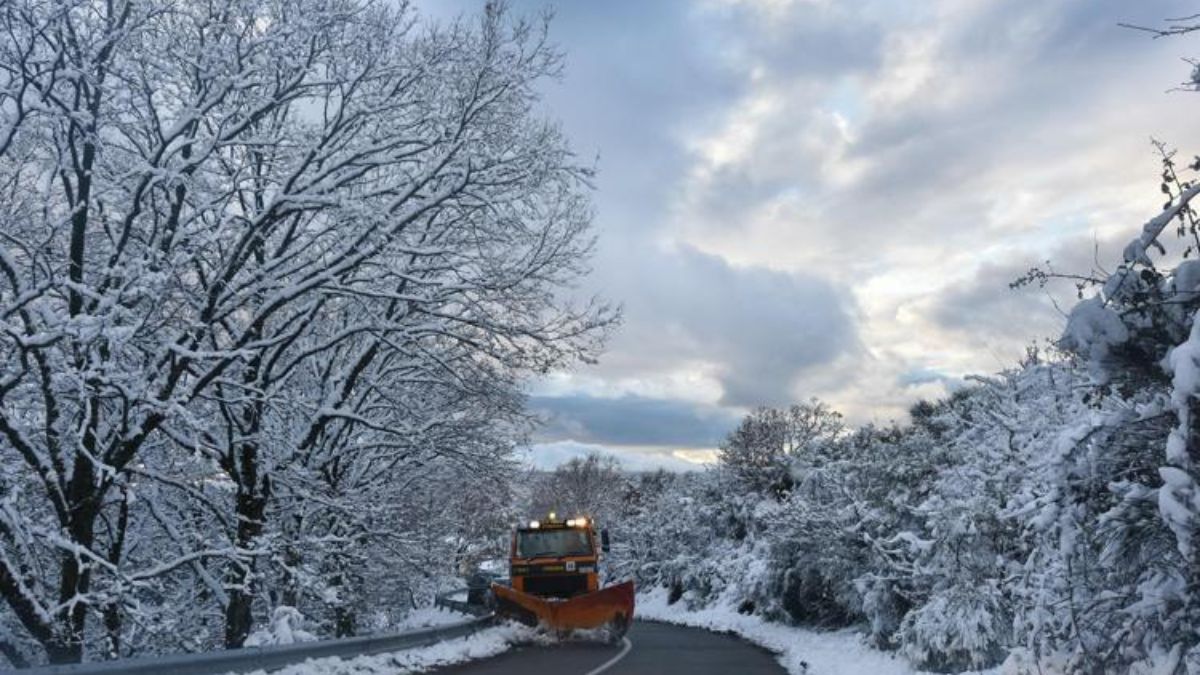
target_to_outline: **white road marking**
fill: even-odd
[[[586,675],[599,675],[615,665],[625,657],[632,647],[632,642],[626,637],[621,640],[624,646],[621,652],[611,659],[585,674]]]

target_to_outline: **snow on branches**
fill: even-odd
[[[408,534],[425,526],[406,516],[418,502],[447,494],[423,483],[483,481],[484,469],[503,477],[510,449],[527,427],[518,385],[527,374],[593,356],[614,316],[604,304],[568,306],[555,291],[582,275],[591,249],[588,168],[577,164],[558,128],[536,115],[536,83],[558,72],[560,56],[547,45],[545,26],[518,19],[491,5],[479,18],[436,27],[416,21],[406,8],[371,0],[187,3],[129,0],[106,3],[17,0],[0,7],[0,376],[0,593],[4,625],[61,662],[165,647],[191,649],[242,644],[265,607],[290,606],[316,613],[329,633],[353,632],[378,556],[429,574]],[[195,607],[164,623],[162,609]]]

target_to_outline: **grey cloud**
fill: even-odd
[[[1026,264],[997,265],[990,264],[980,269],[967,283],[956,285],[933,301],[929,316],[940,327],[956,331],[984,345],[1002,342],[1010,345],[1015,342],[1027,343],[1035,339],[1056,337],[1062,326],[1061,315],[1045,292],[1037,287],[1010,288],[1009,284],[1030,268]]]
[[[863,253],[858,241],[877,248],[911,243],[913,237],[941,237],[943,242],[962,242],[978,234],[978,227],[965,226],[963,216],[985,210],[991,201],[1030,185],[1035,172],[1042,173],[1040,189],[1070,191],[1092,176],[1066,172],[1072,160],[1091,155],[1098,161],[1078,167],[1083,172],[1115,154],[1143,147],[1149,134],[1163,134],[1180,144],[1195,138],[1190,117],[1162,95],[1181,73],[1150,70],[1163,62],[1164,45],[1116,25],[1119,20],[1152,23],[1185,6],[1178,1],[1150,7],[1112,0],[1053,3],[1025,0],[1021,2],[960,5],[983,10],[964,12],[962,22],[937,24],[907,17],[894,32],[937,26],[930,80],[916,97],[893,106],[876,106],[855,128],[856,140],[844,149],[846,160],[859,162],[864,173],[851,185],[824,185],[818,171],[838,141],[826,133],[827,143],[805,144],[804,134],[821,128],[821,105],[831,88],[830,75],[793,73],[764,53],[769,72],[779,74],[760,85],[760,90],[787,97],[779,113],[757,123],[760,132],[746,162],[717,171],[696,200],[697,214],[738,212],[796,192],[809,212],[807,239],[848,260]],[[1131,170],[1127,162],[1106,168],[1102,179],[1126,184]],[[694,225],[714,233],[729,229],[729,221],[701,217]],[[864,60],[856,71],[866,83],[877,77],[873,60]],[[1050,165],[1064,169],[1049,186],[1043,173]],[[856,242],[845,242],[840,235],[849,227],[863,234]],[[1145,153],[1146,181],[1152,181],[1153,157]],[[1186,54],[1187,45],[1175,43],[1174,55]],[[1160,78],[1157,87],[1145,87],[1148,76]]]
[[[1021,166],[1041,167],[1053,162],[1069,165],[1071,158],[1090,152],[1098,141],[1119,149],[1126,141],[1143,142],[1148,135],[1170,130],[1178,133],[1187,116],[1147,114],[1136,110],[1157,107],[1170,114],[1170,101],[1159,97],[1174,80],[1170,74],[1151,71],[1152,65],[1161,63],[1164,43],[1153,44],[1144,35],[1118,26],[1117,22],[1154,23],[1189,6],[1183,2],[1135,3],[1114,0],[1047,3],[1037,0],[983,4],[962,23],[947,27],[937,48],[936,71],[925,96],[897,108],[875,111],[850,156],[877,160],[857,188],[876,197],[862,205],[869,209],[882,202],[919,210],[926,203],[968,202],[998,187],[1011,189],[1022,184]],[[962,225],[951,218],[928,219],[912,218],[907,223],[927,235],[939,228],[952,233]],[[950,83],[964,88],[954,100],[944,101],[942,89]],[[1125,126],[1125,136],[1114,136],[1099,130]],[[1147,78],[1162,76],[1161,84],[1146,89]],[[1114,82],[1121,92],[1119,105],[1112,98]],[[1134,121],[1155,126],[1129,126]],[[1153,170],[1148,152],[1146,167]]]
[[[856,353],[860,348],[853,301],[845,290],[819,276],[775,271],[759,267],[735,267],[722,259],[685,247],[665,250],[654,247],[627,250],[619,264],[612,260],[603,269],[619,271],[602,279],[625,303],[627,323],[605,360],[616,372],[643,373],[698,362],[714,368],[723,388],[722,405],[747,407],[785,403],[795,398],[791,387],[802,374],[824,366],[843,355]]]
[[[772,72],[769,76],[814,76],[828,79],[876,65],[882,57],[882,38],[887,27],[880,22],[883,17],[872,16],[871,3],[821,3],[795,2],[786,7],[764,8],[753,3],[740,3],[727,8],[725,14],[726,22],[720,26],[722,41],[736,46],[746,59],[767,64]]]
[[[1027,56],[1048,66],[1083,57],[1090,59],[1121,58],[1120,51],[1145,47],[1146,34],[1119,27],[1118,23],[1157,25],[1167,18],[1194,12],[1194,4],[1186,0],[1162,0],[1152,3],[1132,3],[1127,0],[1071,0],[1066,2],[1048,3],[1038,0],[1017,0],[979,5],[983,10],[974,13],[971,20],[954,33],[950,46],[953,53],[1010,52],[1014,49],[1023,49]]]
[[[596,198],[600,226],[606,231],[637,231],[643,233],[660,225],[666,204],[663,196],[687,167],[687,155],[680,143],[680,130],[713,120],[746,91],[745,73],[729,64],[727,42],[718,33],[721,26],[689,0],[614,0],[602,2],[565,2],[550,0],[514,0],[510,5],[516,14],[534,16],[547,9],[552,10],[551,38],[565,53],[565,76],[559,81],[547,82],[543,89],[546,115],[560,121],[583,161],[599,156]],[[481,11],[480,0],[417,0],[421,9],[439,19]]]
[[[532,397],[529,407],[546,422],[535,437],[541,443],[569,441],[622,446],[667,446],[675,448],[711,448],[716,446],[738,421],[738,415],[717,407],[684,401],[657,399],[629,395],[613,398],[574,395],[558,397]]]
[[[655,232],[668,222],[669,198],[692,160],[683,139],[689,133],[724,120],[722,116],[751,86],[737,52],[766,48],[794,67],[805,66],[812,73],[847,69],[873,59],[869,28],[825,14],[793,15],[782,38],[760,43],[745,11],[719,12],[688,2],[575,2],[554,4],[553,39],[566,48],[567,70],[564,81],[546,88],[548,112],[561,119],[579,154],[601,153],[596,196],[600,239],[594,274],[584,289],[624,303],[625,323],[595,373],[602,377],[633,375],[644,379],[692,364],[702,364],[720,379],[726,405],[743,406],[790,401],[790,386],[798,375],[859,347],[849,294],[815,276],[736,267],[690,249],[666,250],[654,244]],[[715,202],[709,214],[734,227],[741,212]],[[550,3],[530,0],[514,2],[515,11],[529,14]],[[733,194],[750,194],[751,183],[729,193],[728,204],[737,204]],[[794,40],[794,30],[802,31],[803,40]]]
[[[916,369],[901,374],[897,379],[897,383],[903,387],[909,388],[926,384],[941,383],[949,392],[964,386],[963,378],[953,376],[933,370],[925,369]]]
[[[1068,279],[1051,279],[1043,286],[1037,282],[1012,289],[1010,284],[1034,268],[1047,272],[1086,277],[1103,277],[1106,261],[1118,262],[1122,242],[1115,239],[1099,240],[1077,237],[1060,243],[1040,257],[1029,255],[984,264],[968,281],[952,286],[929,303],[926,314],[938,327],[956,332],[983,345],[1006,348],[1006,353],[1011,353],[1036,340],[1058,338],[1065,321],[1062,312],[1068,310],[1077,298],[1075,282]]]
[[[744,74],[728,65],[722,41],[713,39],[712,27],[694,13],[689,2],[572,2],[555,4],[554,39],[566,47],[566,78],[545,89],[547,109],[562,122],[581,156],[599,155],[596,199],[603,229],[645,233],[660,225],[666,203],[663,197],[676,176],[686,172],[687,156],[679,141],[680,130],[711,120],[745,92]],[[520,11],[547,4],[540,0],[518,3]]]

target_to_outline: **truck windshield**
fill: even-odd
[[[562,529],[560,530],[523,531],[518,532],[517,547],[517,556],[522,558],[591,555],[593,551],[591,541],[586,530],[574,529]]]

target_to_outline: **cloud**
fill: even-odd
[[[608,289],[625,299],[626,324],[603,361],[602,371],[615,376],[640,376],[682,368],[691,369],[716,383],[719,404],[741,408],[783,403],[797,399],[796,383],[802,376],[860,348],[853,301],[845,290],[817,275],[733,265],[719,257],[685,246],[661,247],[630,248],[620,264],[605,268],[619,271],[615,275],[602,277]]]
[[[596,198],[599,252],[583,289],[625,303],[625,323],[597,367],[554,374],[535,389],[542,396],[581,397],[569,413],[593,439],[614,437],[614,420],[600,420],[627,395],[645,411],[629,435],[652,439],[655,425],[691,425],[686,413],[673,417],[645,400],[720,407],[730,412],[817,395],[845,410],[854,421],[900,417],[915,398],[937,396],[962,375],[1010,366],[1030,341],[1055,335],[1061,320],[1052,300],[1070,305],[1071,285],[1012,292],[1007,284],[1030,266],[1050,260],[1063,272],[1091,269],[1094,239],[1101,241],[1100,264],[1116,259],[1106,245],[1127,240],[1158,207],[1157,159],[1146,140],[1157,135],[1191,153],[1200,148],[1193,97],[1164,93],[1185,75],[1188,41],[1151,40],[1116,23],[1150,23],[1192,11],[1185,2],[1129,3],[1122,0],[961,0],[831,2],[820,0],[614,1],[614,3],[560,3],[551,35],[567,50],[567,78],[547,89],[547,112],[560,119],[582,157],[600,154]],[[514,10],[533,13],[548,2],[516,0]],[[439,4],[477,8],[465,0],[441,0]]]
[[[693,458],[688,460],[686,453],[677,455],[665,450],[650,448],[638,449],[598,445],[567,440],[550,443],[540,443],[532,445],[521,454],[526,462],[539,469],[550,470],[577,458],[583,458],[590,454],[596,454],[615,458],[625,470],[637,472],[663,469],[676,472],[695,471],[704,470],[706,464]]]
[[[917,369],[902,374],[896,379],[901,386],[908,388],[929,384],[940,384],[951,390],[959,388],[964,384],[963,380],[937,371]]]
[[[1050,297],[1037,291],[1012,292],[1007,284],[1030,266],[1064,253],[1066,242],[1091,255],[1091,237],[1127,239],[1158,206],[1157,162],[1146,137],[1158,133],[1187,148],[1200,147],[1190,101],[1169,98],[1163,91],[1179,78],[1182,43],[1155,42],[1117,26],[1118,21],[1155,22],[1184,5],[1146,7],[1111,1],[1021,2],[852,3],[773,3],[766,9],[771,27],[732,36],[749,85],[716,128],[699,129],[688,139],[692,160],[673,199],[671,237],[736,264],[816,275],[853,297],[862,358],[828,360],[802,379],[823,385],[815,392],[851,408],[856,419],[901,414],[918,389],[909,374],[935,371],[953,377],[1010,366],[1028,342],[1056,334],[1061,321]],[[795,63],[805,49],[802,39],[789,54],[770,43],[775,32],[801,34],[790,23],[824,13],[878,34],[862,57],[816,67]],[[1071,293],[1053,293],[1069,305]]]
[[[922,309],[930,321],[938,327],[959,334],[983,348],[989,343],[1010,346],[1047,338],[1057,338],[1064,324],[1060,310],[1055,307],[1054,297],[1037,287],[1010,288],[1010,284],[1029,270],[1030,265],[987,263],[963,283],[951,286],[930,300]]]
[[[1072,214],[1083,228],[1104,210],[1128,209],[1135,189],[1153,180],[1154,161],[1145,138],[1155,132],[1183,139],[1196,138],[1187,106],[1169,103],[1162,91],[1178,77],[1166,71],[1157,85],[1145,75],[1162,69],[1164,47],[1115,24],[1147,14],[1122,2],[929,3],[929,16],[913,12],[880,31],[881,56],[821,72],[799,69],[769,49],[751,47],[745,77],[754,84],[728,110],[725,125],[715,131],[700,130],[690,143],[695,153],[679,202],[676,229],[686,241],[746,264],[833,269],[862,266],[865,257],[909,249],[933,253],[935,248],[969,250],[985,234],[1011,233]],[[894,3],[865,2],[850,19],[873,26],[888,16]],[[797,2],[793,11],[803,13],[845,11]],[[1006,208],[1013,199],[1025,199],[1025,210]],[[877,274],[892,266],[885,260],[871,272]]]
[[[1077,299],[1076,280],[1068,278],[1048,279],[1045,285],[1036,281],[1014,288],[1011,284],[1034,269],[1053,274],[1099,278],[1119,260],[1123,239],[1119,235],[1101,240],[1081,237],[1061,241],[1040,260],[1030,254],[1016,255],[984,264],[957,283],[951,284],[921,305],[920,311],[938,329],[949,331],[977,344],[1003,346],[1011,350],[1042,339],[1057,340],[1065,324],[1064,314]]]
[[[530,408],[546,422],[536,435],[538,441],[557,441],[572,440],[595,444],[631,446],[664,446],[676,448],[714,448],[737,423],[740,416],[716,406],[676,400],[653,399],[630,395],[612,399],[580,395],[556,397],[531,397]]]

